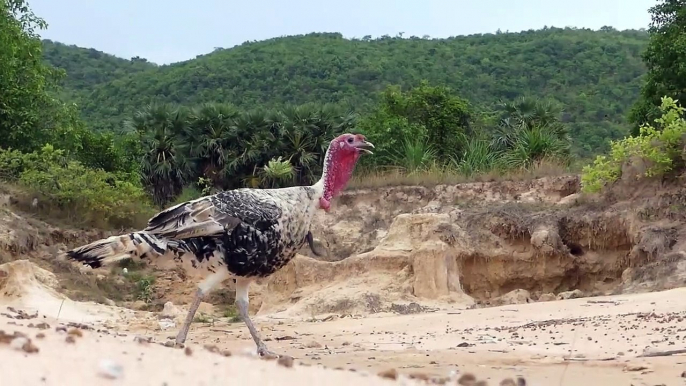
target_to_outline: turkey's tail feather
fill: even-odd
[[[112,236],[108,238],[99,240],[73,249],[65,253],[66,258],[80,262],[93,268],[97,268],[106,265],[122,260],[128,259],[135,256],[142,257],[147,253],[152,253],[162,255],[168,250],[168,240],[146,232],[134,232],[124,235]]]

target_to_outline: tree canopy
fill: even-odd
[[[661,0],[649,10],[652,20],[649,30],[650,34],[650,41],[643,55],[648,71],[641,92],[641,96],[632,109],[630,119],[634,124],[632,135],[638,135],[640,126],[644,124],[653,124],[655,119],[661,116],[662,112],[660,108],[663,96],[667,96],[684,103],[686,96],[686,43],[686,0]]]
[[[83,116],[92,128],[123,131],[123,122],[142,106],[152,103],[168,103],[193,107],[208,102],[230,103],[239,108],[279,108],[288,104],[333,103],[364,113],[372,110],[382,91],[389,85],[396,85],[404,89],[419,86],[423,80],[448,87],[474,106],[474,114],[493,111],[500,102],[528,96],[550,99],[563,106],[562,120],[569,124],[576,154],[587,156],[607,148],[607,140],[620,138],[627,133],[626,117],[639,92],[645,68],[640,56],[648,41],[648,33],[641,31],[618,31],[608,27],[601,30],[547,28],[516,33],[481,34],[444,39],[385,37],[374,39],[346,39],[336,33],[315,33],[246,43],[229,49],[219,49],[209,54],[171,65],[155,66],[140,59],[124,60],[94,51],[44,41],[47,62],[68,71],[68,76],[64,84],[80,107]]]

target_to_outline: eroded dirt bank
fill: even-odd
[[[686,278],[684,255],[684,206],[686,191],[677,185],[668,187],[621,189],[606,197],[591,197],[579,194],[578,176],[566,176],[522,182],[475,183],[431,188],[404,187],[348,192],[338,202],[333,215],[319,215],[316,235],[328,249],[327,263],[308,258],[309,250],[265,284],[260,314],[288,310],[293,314],[352,311],[365,313],[390,307],[396,302],[410,301],[439,306],[480,306],[550,300],[564,298],[641,292],[680,287]]]
[[[525,181],[507,181],[432,187],[396,187],[344,192],[330,214],[319,213],[312,231],[329,252],[323,259],[311,258],[309,248],[276,275],[254,287],[251,294],[251,307],[254,313],[305,317],[325,313],[373,313],[414,302],[431,307],[470,307],[549,300],[560,298],[640,292],[680,287],[686,279],[683,242],[686,190],[675,184],[665,187],[655,183],[616,189],[606,197],[588,197],[579,194],[578,176],[561,176]],[[0,262],[25,257],[50,271],[58,273],[62,289],[71,297],[121,302],[133,307],[160,310],[166,301],[186,304],[192,295],[197,278],[189,278],[179,269],[154,272],[155,281],[145,288],[145,296],[122,296],[136,290],[140,283],[125,279],[110,268],[81,273],[79,267],[53,259],[59,251],[107,235],[97,231],[84,232],[59,229],[4,208],[0,220]],[[213,294],[207,302],[223,307],[234,301],[230,282],[225,282],[226,288]]]

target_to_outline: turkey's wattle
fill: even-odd
[[[250,282],[256,278],[269,276],[287,264],[306,241],[314,251],[310,224],[317,209],[329,210],[331,201],[345,188],[362,153],[372,153],[367,148],[374,148],[362,135],[344,134],[332,140],[327,150],[321,179],[313,185],[274,189],[236,189],[182,203],[159,213],[149,220],[147,227],[141,231],[100,240],[66,252],[65,257],[96,268],[115,261],[133,257],[157,259],[170,258],[182,263],[190,262],[190,268],[209,273],[199,287],[183,326],[177,336],[177,343],[184,343],[195,313],[202,298],[226,278],[236,279],[236,305],[254,340],[260,355],[274,355],[265,346],[248,315],[248,290]]]

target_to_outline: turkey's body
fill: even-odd
[[[169,208],[152,217],[144,230],[97,241],[68,252],[66,256],[95,268],[112,261],[135,256],[144,257],[154,263],[160,259],[166,260],[170,258],[187,269],[200,272],[203,276],[226,269],[231,276],[249,278],[267,277],[286,265],[305,243],[317,205],[316,197],[321,184],[316,185],[276,189],[236,189],[190,201]]]
[[[168,209],[153,217],[144,231],[159,237],[168,238],[167,247],[173,254],[174,259],[180,261],[188,259],[194,268],[214,272],[218,269],[227,269],[232,276],[249,278],[269,276],[287,264],[304,244],[317,206],[315,186],[265,190],[253,189],[241,189],[223,192],[216,195],[185,203]],[[203,234],[199,236],[190,235],[185,230],[194,227]],[[197,226],[203,224],[204,216],[213,221],[206,226]]]

